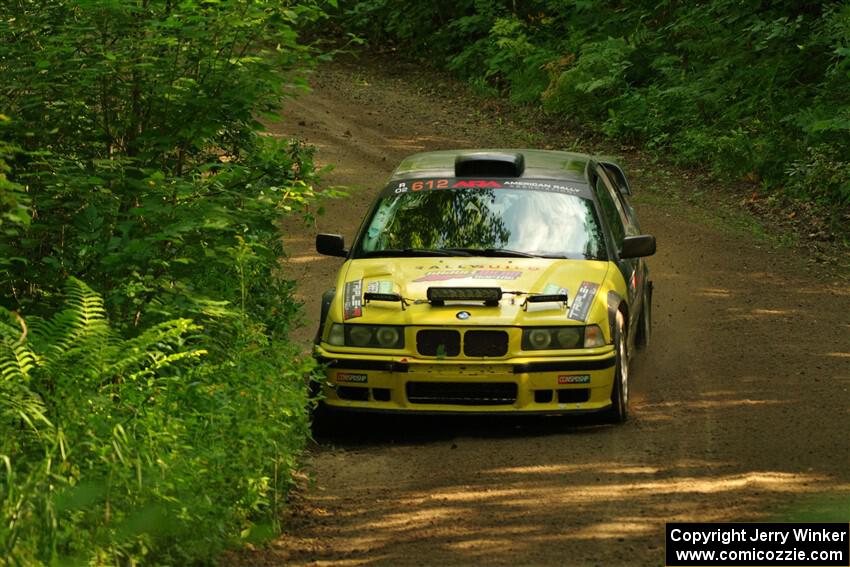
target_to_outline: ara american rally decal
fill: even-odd
[[[355,280],[357,281],[346,282],[344,288],[344,300],[343,305],[344,311],[343,315],[345,320],[362,316],[362,280]]]
[[[594,298],[599,288],[599,284],[587,281],[583,281],[580,286],[573,301],[568,314],[569,319],[581,321],[586,321]]]
[[[468,188],[491,189],[512,189],[561,193],[589,197],[589,189],[557,181],[536,181],[520,179],[490,179],[426,178],[424,179],[411,179],[393,182],[384,188],[384,195],[401,194],[412,192]]]

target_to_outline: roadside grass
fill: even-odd
[[[771,521],[782,522],[830,522],[846,524],[850,507],[850,496],[846,493],[821,493],[798,498],[786,504],[772,516]]]

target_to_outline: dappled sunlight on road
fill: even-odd
[[[799,314],[801,310],[795,309],[768,309],[758,308],[751,311],[752,315],[768,315],[791,316]]]
[[[639,518],[629,519],[625,518],[616,522],[602,522],[569,532],[563,539],[570,540],[603,539],[613,539],[620,540],[626,537],[631,537],[647,535],[655,531],[655,527],[647,523],[645,518]]]
[[[569,474],[581,471],[598,470],[607,474],[654,474],[659,473],[660,469],[648,466],[630,465],[626,463],[619,463],[613,462],[607,465],[595,463],[567,464],[536,465],[517,467],[504,467],[485,471],[489,474],[519,475],[562,474]]]
[[[555,503],[600,503],[606,501],[618,501],[624,498],[633,499],[643,497],[660,498],[672,494],[695,493],[705,494],[734,491],[744,488],[754,488],[779,492],[805,492],[804,488],[813,482],[826,479],[820,476],[774,472],[749,472],[747,473],[709,477],[684,476],[657,480],[618,479],[615,483],[604,483],[582,484],[572,480],[564,490],[557,490],[561,485],[557,476],[549,476],[544,483],[541,479],[519,477],[515,480],[503,480],[514,487],[508,488],[474,490],[470,486],[454,487],[443,490],[431,490],[428,494],[400,500],[402,504],[414,506],[430,501],[449,502],[488,501],[499,502],[506,506],[534,508],[544,504],[551,505]],[[666,477],[676,467],[653,474]]]
[[[664,402],[655,404],[649,403],[645,403],[641,405],[642,414],[641,419],[652,419],[652,412],[655,411],[674,409],[695,410],[711,410],[719,408],[727,409],[742,406],[752,406],[778,404],[789,403],[784,401],[773,399],[774,400],[733,399],[727,400],[681,400]]]
[[[431,524],[438,520],[451,521],[458,518],[458,510],[448,507],[429,507],[396,514],[390,514],[378,520],[367,523],[365,527],[376,529],[391,529],[393,530],[410,528],[412,524]]]
[[[528,561],[544,546],[589,541],[615,541],[621,549],[659,547],[664,522],[699,516],[702,521],[721,520],[731,515],[741,522],[763,519],[764,515],[753,511],[753,499],[765,500],[791,494],[813,494],[827,479],[821,475],[766,470],[712,474],[705,469],[706,462],[686,459],[663,466],[589,459],[579,463],[553,463],[546,465],[510,466],[467,471],[463,481],[457,484],[433,483],[420,487],[406,483],[394,483],[392,494],[371,488],[352,486],[350,495],[315,498],[314,503],[335,511],[335,520],[340,528],[326,533],[337,551],[343,550],[347,561],[379,557],[387,564],[409,560],[405,550],[428,537],[450,564],[467,564],[479,558],[501,553],[530,554]],[[404,465],[397,471],[402,478],[410,472]],[[719,469],[728,471],[728,463],[715,463]],[[629,501],[628,510],[618,511],[623,501]],[[572,554],[573,559],[581,563],[582,553]],[[700,467],[704,474],[692,474]],[[332,561],[334,565],[351,564]],[[333,455],[322,458],[339,459]]]
[[[303,254],[305,255],[295,256],[288,258],[286,262],[292,264],[300,264],[325,260],[329,259],[327,257],[316,254]]]
[[[730,290],[726,289],[716,288],[703,288],[697,289],[694,293],[705,297],[716,298],[732,298],[733,294]]]

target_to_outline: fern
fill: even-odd
[[[29,378],[29,374],[36,364],[36,356],[25,343],[27,332],[26,326],[20,316],[0,307],[0,314],[9,321],[16,321],[19,326],[13,325],[5,321],[0,321],[0,381],[19,381],[26,382]]]
[[[37,365],[37,357],[29,348],[26,344],[9,344],[4,342],[0,344],[0,378],[4,381],[12,381],[27,382],[29,379],[30,371]]]
[[[142,484],[145,467],[161,467],[174,434],[162,432],[168,413],[165,407],[171,382],[157,379],[180,375],[181,368],[197,361],[207,351],[193,347],[201,328],[188,319],[166,321],[126,340],[110,326],[102,297],[81,281],[71,277],[66,283],[63,308],[51,318],[24,321],[10,311],[0,311],[0,465],[6,463],[6,472],[0,471],[0,488],[5,481],[9,489],[0,495],[0,556],[13,552],[19,528],[30,530],[35,540],[45,541],[62,537],[54,515],[56,491],[45,487],[59,485],[74,486],[85,473],[84,480],[108,485],[114,508],[119,508],[118,499],[125,498],[123,506],[130,506]],[[10,462],[18,462],[13,476]]]
[[[196,358],[207,352],[202,350],[195,350],[184,352],[179,352],[184,345],[187,333],[199,331],[200,327],[188,319],[177,319],[159,324],[147,330],[137,337],[122,342],[118,347],[111,358],[112,364],[105,369],[105,374],[111,376],[121,376],[129,373],[129,379],[134,380],[144,376],[154,375],[157,369],[164,368],[174,362],[190,356]],[[174,358],[179,354],[180,358]]]
[[[44,359],[42,365],[44,375],[62,375],[73,376],[83,380],[96,380],[103,370],[110,348],[117,340],[110,328],[102,298],[82,281],[72,277],[65,284],[65,300],[63,309],[50,320],[35,320],[31,326],[35,348],[40,349]]]
[[[46,415],[46,409],[40,397],[28,388],[31,372],[38,366],[40,359],[30,348],[26,341],[27,331],[26,325],[20,317],[2,308],[2,314],[6,320],[17,320],[20,326],[16,327],[4,321],[0,325],[0,421],[0,433],[4,424],[19,422],[25,425],[29,431],[39,437],[43,432],[49,435],[53,427]],[[14,441],[8,439],[0,443],[0,453],[10,448]]]
[[[149,329],[133,339],[122,339],[110,327],[102,298],[82,281],[70,277],[65,286],[65,302],[62,310],[49,320],[33,319],[29,324],[29,335],[26,330],[26,323],[20,320],[25,332],[11,324],[17,317],[6,309],[0,311],[5,320],[0,320],[0,384],[3,395],[0,401],[0,414],[18,417],[35,430],[38,423],[51,424],[40,394],[54,391],[58,385],[73,382],[73,389],[64,393],[79,392],[83,398],[99,395],[104,387],[156,376],[179,363],[193,362],[205,354],[206,350],[187,347],[187,340],[201,328],[188,319],[178,319],[164,322]],[[34,390],[27,388],[35,376]]]

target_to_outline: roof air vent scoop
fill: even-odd
[[[458,155],[455,160],[455,177],[521,177],[524,170],[524,156],[520,153],[488,152],[478,152]]]

